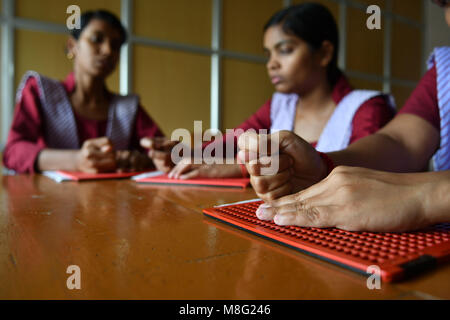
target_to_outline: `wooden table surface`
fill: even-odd
[[[215,221],[202,215],[202,209],[216,205],[256,198],[253,190],[212,189],[197,187],[175,187],[139,185],[127,180],[57,184],[48,178],[37,176],[3,176],[0,194],[0,299],[434,299],[439,298],[450,299],[450,265],[446,264],[432,271],[407,281],[394,284],[383,283],[381,290],[368,290],[365,277]],[[69,276],[66,272],[69,265],[78,265],[81,271],[81,290],[68,290],[66,283]]]

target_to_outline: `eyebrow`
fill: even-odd
[[[292,39],[288,39],[286,40],[282,40],[275,44],[274,48],[277,49],[281,46],[285,44],[295,43],[294,42]],[[269,49],[265,47],[263,47],[264,52],[265,51],[269,51]]]
[[[106,34],[107,33],[102,30],[98,29],[95,29],[91,32],[96,35],[100,35],[105,36]],[[114,40],[118,40],[119,42],[121,38],[120,35],[114,35],[109,37],[113,39]]]

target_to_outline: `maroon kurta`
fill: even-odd
[[[40,151],[46,148],[45,136],[39,91],[37,82],[34,78],[30,78],[27,82],[22,92],[22,96],[15,109],[13,121],[3,155],[4,166],[19,173],[34,173],[36,160]],[[162,132],[154,121],[147,114],[141,106],[139,105],[135,120],[134,129],[130,144],[132,150],[141,150],[139,143],[140,139],[144,137],[152,137],[163,136]],[[80,144],[80,148],[85,140],[106,136],[107,120],[96,120],[88,119],[74,112]],[[72,72],[62,83],[68,95],[72,93],[75,89],[75,79]]]
[[[428,70],[412,93],[402,109],[399,112],[399,114],[413,114],[427,120],[431,124],[440,132],[440,117],[437,92],[437,75],[436,66],[434,66]]]
[[[352,123],[352,134],[349,143],[352,143],[366,136],[376,132],[390,121],[394,115],[394,111],[389,105],[386,96],[378,96],[365,101],[355,114]],[[242,129],[246,131],[250,129],[258,130],[265,129],[270,133],[271,125],[270,111],[271,105],[270,98],[265,104],[244,122],[235,129]],[[336,105],[347,95],[353,90],[346,77],[342,75],[333,89],[332,94],[332,98]],[[233,136],[227,136],[223,139],[228,143],[232,143]],[[237,137],[234,137],[235,152],[237,152]],[[313,142],[312,144],[315,148],[318,142]],[[210,143],[206,143],[205,146]]]

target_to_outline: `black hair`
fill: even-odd
[[[433,0],[431,1],[441,7],[445,7],[446,5],[450,3],[450,0]]]
[[[98,19],[104,21],[108,23],[120,33],[121,37],[121,45],[127,41],[127,32],[125,28],[122,24],[119,18],[112,13],[108,11],[104,10],[96,10],[94,11],[87,11],[82,14],[80,18],[80,28],[71,30],[71,36],[77,40],[78,40],[82,32],[93,19]]]
[[[285,33],[294,35],[304,41],[314,50],[321,49],[324,40],[328,40],[334,45],[334,52],[333,57],[327,68],[327,75],[330,85],[334,86],[340,77],[341,73],[337,65],[338,58],[339,38],[337,24],[331,12],[323,5],[316,3],[306,3],[302,4],[290,6],[275,13],[264,26],[264,32],[269,28],[276,25],[280,25]]]

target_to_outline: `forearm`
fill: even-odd
[[[63,150],[49,149],[45,149],[40,152],[36,161],[36,168],[40,171],[62,170],[71,171],[77,171],[78,169],[76,159],[80,150]]]
[[[432,125],[427,121],[415,115],[403,114],[398,116],[376,134],[371,135],[359,140],[352,144],[345,150],[329,154],[330,158],[334,161],[336,165],[360,166],[384,171],[401,172],[414,172],[423,171],[427,166],[430,159],[439,147],[440,139],[440,132]]]
[[[423,170],[417,163],[414,158],[402,143],[383,133],[378,133],[361,139],[354,143],[344,150],[330,153],[328,155],[333,161],[336,166],[342,165],[364,167],[379,170],[395,172],[414,172]]]
[[[425,217],[432,224],[447,222],[450,222],[450,171],[446,171],[444,172],[436,172],[423,174],[427,180],[424,184],[425,191],[423,195],[424,197],[424,204],[423,208]]]

